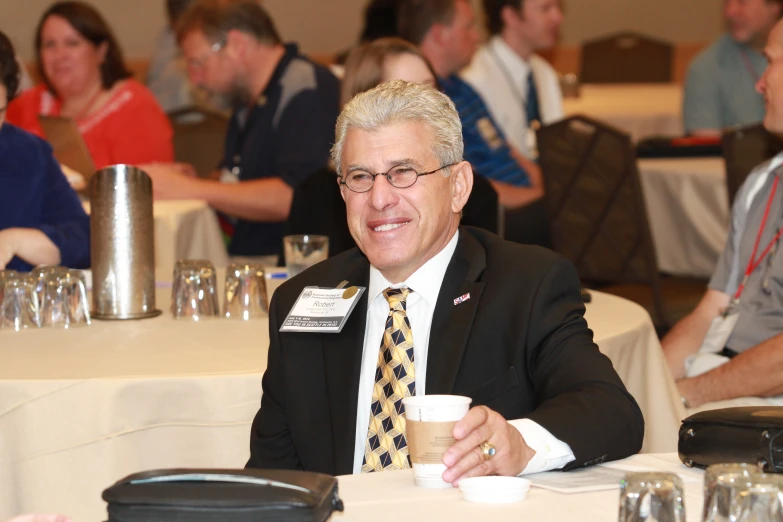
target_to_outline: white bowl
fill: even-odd
[[[508,503],[519,502],[524,500],[531,485],[530,481],[522,478],[513,477],[487,476],[485,477],[476,477],[460,480],[459,484],[459,488],[464,498],[470,502],[491,503]]]

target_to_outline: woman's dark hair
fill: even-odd
[[[104,61],[100,65],[101,81],[104,89],[109,89],[119,80],[130,77],[131,73],[127,68],[124,62],[122,52],[110,28],[101,15],[91,6],[85,3],[77,1],[62,1],[54,4],[43,14],[36,29],[35,42],[37,65],[40,76],[50,91],[56,92],[45,74],[41,58],[42,36],[42,28],[47,19],[52,16],[58,16],[64,19],[83,37],[96,47],[105,43],[107,48]]]
[[[13,47],[9,39],[4,33],[0,31],[0,82],[5,88],[7,92],[7,102],[10,102],[15,96],[18,90],[20,75],[19,65],[16,59],[16,55]]]

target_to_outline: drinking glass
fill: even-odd
[[[5,329],[18,331],[30,328],[38,328],[40,324],[40,308],[33,278],[28,274],[24,274],[11,270],[0,270],[0,329]]]
[[[176,318],[189,318],[195,321],[219,315],[219,307],[216,280],[216,272],[212,262],[205,260],[180,260],[175,265],[173,275],[173,281],[171,299],[171,313]]]
[[[723,463],[711,465],[706,469],[704,477],[704,492],[703,521],[714,520],[717,515],[718,509],[718,498],[716,494],[716,487],[718,479],[725,476],[734,482],[738,482],[742,479],[749,479],[752,473],[759,472],[758,465],[743,463]]]
[[[711,508],[706,514],[704,522],[767,522],[783,520],[783,478],[777,475],[754,472],[748,473],[736,472],[734,473],[725,473],[717,477],[711,501]]]
[[[289,277],[294,277],[309,267],[321,261],[325,260],[328,256],[329,240],[328,236],[320,235],[290,235],[284,237],[284,249],[286,265]]]
[[[268,315],[268,308],[264,269],[261,264],[247,264],[231,263],[226,271],[225,284],[224,315],[228,318],[247,320]]]
[[[84,274],[78,270],[62,268],[47,271],[42,275],[43,298],[41,309],[41,326],[67,329],[69,328],[87,326],[91,324],[91,320],[89,302]]]
[[[639,473],[628,473],[621,482],[621,487],[619,513],[619,522],[685,522],[685,511],[682,481],[675,473],[657,472],[641,472]]]

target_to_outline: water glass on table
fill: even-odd
[[[762,522],[783,520],[783,476],[746,470],[738,471],[723,471],[715,476],[710,492],[705,498],[705,509],[704,522]],[[705,490],[708,478],[705,474]]]
[[[34,280],[29,274],[24,274],[11,270],[0,270],[0,329],[13,330],[18,331],[30,328],[38,328],[40,324],[40,308]]]
[[[621,482],[619,514],[619,522],[686,522],[682,481],[676,474],[665,472],[640,472],[638,473],[628,473]]]
[[[328,258],[329,240],[328,236],[322,235],[290,235],[283,238],[285,259],[289,277],[294,277],[309,267]]]
[[[216,272],[212,263],[207,260],[181,260],[175,263],[172,282],[171,311],[174,318],[189,318],[195,321],[219,315],[219,306],[216,281]]]
[[[49,267],[49,269],[40,272],[39,279],[34,280],[39,283],[43,296],[40,325],[44,327],[69,328],[91,325],[91,319],[89,302],[84,274],[80,271],[61,267]]]
[[[267,294],[264,268],[261,264],[239,263],[231,263],[226,270],[224,297],[224,314],[226,318],[246,320],[268,316]]]
[[[718,507],[718,498],[716,495],[716,486],[719,479],[725,479],[732,483],[747,483],[752,473],[756,473],[760,471],[757,465],[744,463],[722,463],[709,466],[705,471],[703,492],[704,496],[703,514],[702,521],[714,520],[717,515]]]

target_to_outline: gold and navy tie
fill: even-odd
[[[410,468],[406,436],[404,412],[402,398],[415,396],[414,350],[410,323],[406,313],[406,298],[412,290],[407,288],[395,289],[388,288],[383,293],[389,303],[390,309],[378,357],[372,399],[369,426],[362,469],[362,473]]]

